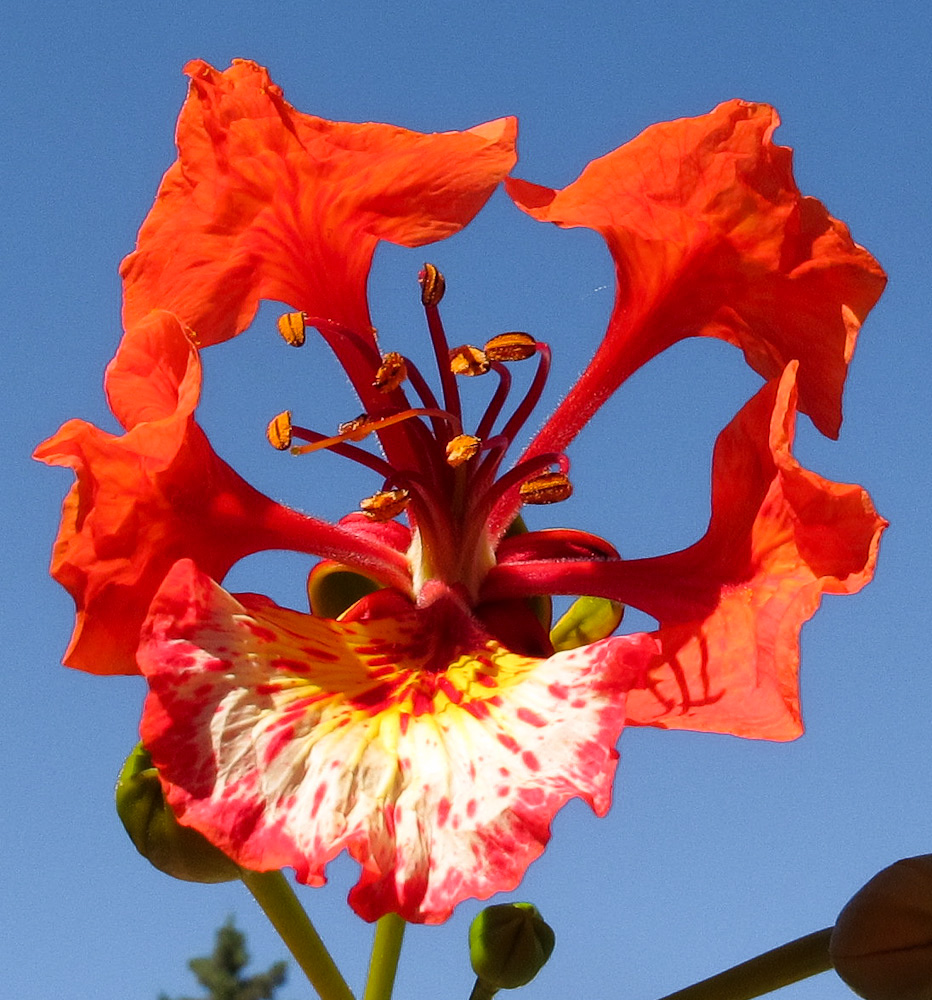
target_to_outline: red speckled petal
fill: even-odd
[[[600,646],[539,660],[512,654],[483,634],[465,613],[437,604],[388,619],[343,623],[311,617],[244,596],[238,602],[187,561],[176,564],[153,603],[138,658],[151,686],[141,729],[176,813],[246,867],[261,870],[292,866],[303,883],[321,885],[326,863],[344,848],[362,865],[362,877],[349,896],[352,907],[368,921],[393,911],[410,921],[433,923],[446,919],[459,901],[514,888],[547,842],[552,815],[571,797],[581,796],[601,815],[608,809],[626,690],[642,670],[655,645],[642,637],[619,641],[609,657]]]
[[[178,160],[165,175],[154,205],[140,231],[136,250],[123,261],[125,326],[130,327],[154,309],[171,309],[203,347],[232,337],[250,324],[260,298],[279,300],[367,336],[372,332],[364,287],[378,240],[416,247],[454,234],[471,220],[515,162],[515,119],[503,119],[460,132],[423,134],[384,124],[333,122],[295,111],[261,66],[238,59],[223,73],[198,60],[185,67],[192,84],[177,127]]]
[[[841,421],[841,393],[859,327],[884,288],[885,276],[876,261],[816,199],[801,196],[792,175],[791,150],[771,141],[780,119],[770,106],[734,100],[703,116],[654,125],[620,148],[589,164],[577,180],[560,191],[509,178],[507,189],[520,208],[533,217],[565,227],[589,227],[603,235],[616,267],[616,303],[605,338],[589,366],[535,441],[531,451],[562,450],[610,394],[636,369],[677,341],[690,336],[714,336],[741,347],[749,364],[767,380],[778,376],[790,361],[799,359],[800,406],[823,432],[835,438]]]

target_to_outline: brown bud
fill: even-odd
[[[266,435],[269,442],[274,448],[284,451],[291,447],[292,437],[291,411],[283,411],[270,421],[266,430]]]
[[[454,375],[472,377],[482,375],[489,371],[490,363],[484,352],[478,348],[470,345],[462,345],[450,350],[450,368]]]
[[[535,477],[522,484],[520,488],[520,495],[523,503],[533,505],[544,505],[563,501],[572,495],[572,486],[567,476],[559,472],[549,472]]]
[[[397,352],[389,352],[382,356],[381,363],[372,384],[379,392],[388,393],[397,388],[407,377],[406,363],[402,355]]]
[[[421,300],[424,307],[433,307],[439,304],[445,292],[445,280],[442,274],[433,264],[425,263],[419,275],[419,280],[421,287]]]
[[[279,332],[284,340],[291,346],[300,347],[305,343],[306,335],[306,327],[304,314],[300,312],[292,312],[280,316],[277,322]]]
[[[446,461],[453,467],[458,467],[471,459],[479,452],[481,445],[480,439],[471,435],[461,434],[451,439],[446,446]]]
[[[932,1000],[932,855],[924,855],[901,860],[879,872],[857,892],[839,914],[830,941],[830,954],[835,970],[849,987],[866,1000]]]
[[[537,349],[537,342],[532,336],[524,332],[513,331],[500,334],[492,338],[485,344],[484,351],[490,361],[509,362],[524,360],[533,356]]]
[[[407,506],[409,501],[409,494],[407,490],[401,489],[380,491],[370,497],[363,499],[359,505],[361,509],[370,520],[377,521],[388,521],[400,514]]]

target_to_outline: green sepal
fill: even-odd
[[[226,855],[195,830],[179,824],[165,799],[157,770],[152,766],[151,757],[140,742],[126,760],[117,782],[115,792],[117,812],[136,849],[157,869],[180,880],[204,883],[217,883],[239,879],[242,870]]]
[[[358,601],[381,588],[381,584],[336,562],[324,561],[316,565],[309,575],[307,588],[311,611],[316,616],[335,620]]]
[[[624,613],[624,605],[606,598],[583,596],[577,599],[556,623],[550,633],[550,639],[555,651],[574,649],[606,637],[612,634],[621,621]]]
[[[474,996],[491,996],[500,989],[513,989],[527,984],[534,978],[550,957],[555,944],[554,932],[531,903],[511,903],[485,907],[472,922],[469,933],[470,960],[478,981]]]

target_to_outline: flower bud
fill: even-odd
[[[831,936],[830,953],[836,972],[849,987],[866,1000],[932,1000],[932,854],[900,860],[881,871],[856,893],[840,913]]]
[[[164,797],[157,770],[153,766],[149,755],[140,742],[123,765],[115,790],[117,812],[136,849],[156,868],[180,880],[205,883],[216,883],[235,880],[240,877],[240,868],[226,855],[195,830],[179,824]]]
[[[500,989],[513,989],[529,983],[546,963],[555,945],[554,932],[531,903],[514,903],[489,906],[479,913],[472,923],[469,933],[470,955],[471,964],[487,996]]]

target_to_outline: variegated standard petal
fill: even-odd
[[[540,660],[511,653],[484,634],[450,593],[405,615],[362,622],[331,621],[280,608],[259,597],[233,598],[186,560],[174,566],[153,604],[138,657],[151,686],[143,718],[142,736],[166,785],[168,798],[183,823],[195,827],[244,866],[265,869],[293,866],[301,882],[322,884],[325,864],[344,848],[363,866],[362,877],[349,896],[354,909],[367,920],[394,911],[411,921],[442,922],[460,900],[514,888],[547,842],[552,815],[571,797],[581,796],[601,815],[608,808],[627,691],[656,649],[648,637],[615,640],[609,657],[602,643]]]

